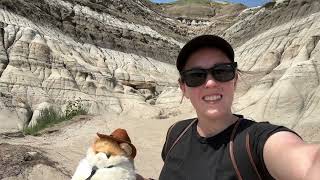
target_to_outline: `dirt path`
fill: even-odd
[[[96,116],[80,116],[67,123],[48,129],[39,136],[14,137],[10,136],[4,136],[0,137],[0,143],[8,143],[14,145],[28,145],[32,147],[38,148],[45,153],[48,158],[56,162],[56,167],[64,169],[67,174],[72,175],[80,159],[84,157],[88,147],[90,146],[97,132],[109,134],[116,128],[123,128],[127,130],[131,139],[137,150],[137,154],[135,161],[137,172],[146,177],[158,178],[162,166],[161,153],[162,147],[168,127],[176,121],[194,116],[190,108],[171,108],[163,111],[160,107],[152,107],[141,104],[136,104],[130,103],[124,106],[127,110],[120,114],[113,114],[109,113],[104,115]]]

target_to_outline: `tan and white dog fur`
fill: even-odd
[[[133,159],[131,156],[133,152],[131,146],[127,143],[124,142],[120,143],[110,138],[102,137],[96,137],[95,141],[92,146],[88,149],[87,154],[85,158],[81,160],[71,180],[85,180],[89,179],[94,180],[136,180],[136,176]],[[91,176],[93,169],[96,169],[95,173]]]

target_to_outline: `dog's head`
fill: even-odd
[[[113,139],[106,136],[107,137],[96,137],[96,138],[92,146],[92,148],[95,153],[95,154],[102,153],[107,154],[105,155],[109,158],[111,156],[125,156],[129,158],[132,158],[133,152],[134,154],[133,149],[128,143],[124,142],[119,142]]]
[[[106,168],[121,167],[127,169],[133,169],[134,167],[133,158],[132,153],[135,153],[135,149],[133,150],[132,146],[127,143],[118,141],[113,139],[112,136],[110,139],[108,136],[104,137],[98,137],[100,136],[96,137],[94,142],[87,152],[87,156],[86,158],[91,166],[95,167],[99,169],[102,168]]]
[[[136,174],[135,176],[134,163],[133,159],[136,155],[136,148],[131,142],[131,141],[125,129],[117,129],[109,135],[97,133],[97,136],[91,146],[88,150],[85,159],[81,160],[79,165],[72,179],[111,179],[122,179],[135,180]]]

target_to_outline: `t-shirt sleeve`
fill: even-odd
[[[169,140],[169,134],[168,134],[173,125],[168,129],[166,136],[166,139],[162,149],[161,156],[163,161],[165,161],[166,153],[166,147]]]
[[[257,162],[258,169],[261,169],[266,175],[271,177],[271,175],[269,174],[264,162],[263,153],[263,149],[266,142],[269,137],[274,134],[281,131],[286,131],[291,132],[295,134],[299,137],[301,138],[297,133],[287,127],[271,124],[267,122],[259,122],[252,126],[249,132],[250,136],[253,140],[251,142],[252,144],[253,154],[255,154],[257,159],[258,164]]]
[[[165,161],[168,152],[167,151],[169,150],[176,139],[180,134],[189,124],[194,120],[196,119],[192,118],[190,119],[179,121],[175,123],[168,129],[166,137],[166,140],[163,146],[161,154],[162,160]]]
[[[180,123],[176,123],[172,125],[171,125],[168,130],[166,136],[165,142],[162,149],[161,156],[163,161],[165,161],[166,156],[167,152],[172,141],[172,137],[174,133],[175,135],[175,132],[173,130],[174,126],[175,128],[177,124],[178,124]]]

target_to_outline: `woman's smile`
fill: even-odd
[[[220,94],[216,94],[212,95],[207,95],[202,98],[206,103],[215,103],[221,100],[223,96]]]

